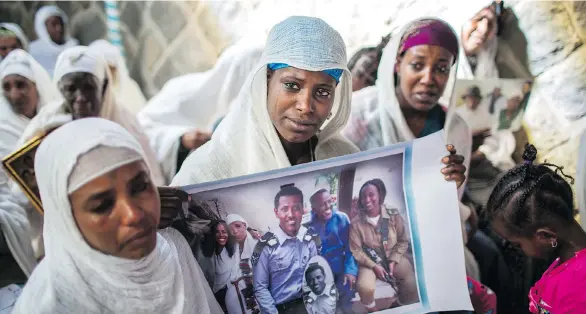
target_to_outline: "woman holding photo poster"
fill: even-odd
[[[381,147],[425,136],[446,128],[449,141],[458,141],[457,145],[464,156],[469,157],[472,143],[471,134],[466,122],[456,113],[449,118],[438,102],[446,89],[450,92],[455,81],[456,70],[452,68],[456,64],[459,48],[455,31],[445,22],[436,18],[422,18],[409,23],[393,36],[383,53],[376,86],[368,87],[354,94],[352,101],[353,107],[352,116],[343,133],[363,150]],[[469,250],[465,249],[466,269],[469,276],[478,279],[478,265]],[[460,212],[464,241],[467,241],[466,222],[473,211],[460,202]],[[463,195],[464,187],[460,186],[459,194]]]
[[[356,152],[357,148],[340,134],[350,115],[351,80],[347,65],[345,44],[340,34],[321,19],[311,17],[293,16],[274,26],[269,35],[260,63],[249,76],[239,96],[210,141],[189,156],[171,184],[177,186],[206,182],[282,168],[304,163],[336,157]],[[465,178],[464,158],[453,148],[443,162],[447,165],[443,172],[447,180],[455,180],[460,186]]]

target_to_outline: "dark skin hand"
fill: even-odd
[[[177,215],[181,215],[182,206],[183,202],[187,202],[191,199],[188,193],[176,187],[157,187],[159,194],[161,202],[161,213],[160,222],[157,229],[162,229],[166,228],[170,226]]]
[[[449,144],[445,146],[450,154],[442,159],[442,163],[446,165],[441,171],[447,181],[455,181],[458,188],[463,184],[466,178],[465,174],[466,168],[463,164],[464,160],[464,157],[456,154],[457,152],[454,145]]]

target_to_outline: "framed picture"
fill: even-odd
[[[2,163],[7,172],[17,183],[21,188],[27,197],[38,211],[43,214],[43,209],[35,174],[34,165],[34,160],[37,149],[39,145],[48,133],[34,137],[25,144],[25,145],[9,155],[3,158]]]

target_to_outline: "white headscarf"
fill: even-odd
[[[147,102],[139,86],[130,76],[124,59],[119,49],[106,40],[100,39],[89,45],[89,48],[94,50],[103,56],[110,67],[116,68],[114,90],[118,99],[123,100],[125,108],[133,114],[136,114],[144,107]]]
[[[34,272],[17,302],[14,313],[207,313],[217,313],[221,311],[204,279],[203,274],[196,262],[187,243],[180,233],[171,228],[159,232],[155,249],[144,258],[137,260],[126,259],[107,255],[94,249],[86,242],[75,221],[69,200],[68,185],[69,177],[81,158],[93,149],[103,146],[130,150],[144,157],[141,146],[127,130],[115,123],[100,118],[88,118],[71,122],[49,135],[39,147],[35,161],[36,174],[45,211],[46,226],[44,231],[47,254]],[[86,173],[86,181],[98,177],[101,173]],[[111,169],[125,165],[116,158],[110,158],[117,163]]]
[[[52,77],[57,58],[61,52],[70,47],[76,46],[80,43],[75,39],[70,37],[68,31],[68,19],[65,13],[61,9],[53,5],[41,7],[37,12],[36,11],[34,25],[38,39],[32,42],[29,49],[31,54],[49,73]],[[44,23],[52,16],[58,16],[63,20],[65,31],[65,44],[59,45],[52,41]]]
[[[251,235],[248,231],[246,231],[247,235],[247,237],[244,243],[244,245],[240,259],[250,258],[251,257],[254,250],[254,248],[257,242]],[[229,214],[226,218],[226,222],[228,226],[234,222],[240,222],[244,223],[248,228],[249,226],[246,220],[241,217],[240,215],[234,214]],[[239,252],[239,248],[237,246],[237,252]]]
[[[36,262],[31,242],[30,226],[26,211],[13,200],[8,178],[3,168],[0,172],[0,227],[6,239],[13,256],[27,276],[31,274]],[[39,97],[38,108],[49,102],[59,98],[57,90],[52,83],[47,72],[27,53],[20,49],[10,52],[0,64],[0,82],[8,75],[14,74],[22,76],[35,83]],[[17,147],[18,141],[31,119],[14,112],[7,99],[1,94],[0,99],[0,158],[12,153]]]
[[[272,27],[260,62],[249,75],[239,95],[229,112],[216,130],[211,140],[188,156],[179,172],[173,180],[172,185],[183,185],[216,180],[287,167],[291,165],[268,113],[267,106],[267,63],[285,63],[295,68],[312,71],[320,71],[328,69],[342,69],[343,73],[336,89],[331,118],[327,120],[318,136],[318,141],[315,151],[316,160],[322,160],[356,152],[357,148],[339,133],[346,123],[350,112],[351,77],[347,67],[345,44],[339,33],[319,18],[293,16]]]
[[[13,23],[0,23],[0,28],[4,28],[14,33],[17,38],[20,42],[24,51],[28,50],[29,41],[27,36],[25,34],[21,27],[17,24]]]
[[[189,131],[197,129],[204,131],[211,131],[212,124],[229,110],[231,104],[238,95],[247,77],[260,59],[264,46],[248,41],[243,41],[229,47],[221,55],[213,68],[204,72],[185,75],[168,81],[160,92],[151,99],[147,105],[137,116],[149,139],[151,145],[155,150],[167,179],[171,180],[177,172],[177,155],[181,136]]]

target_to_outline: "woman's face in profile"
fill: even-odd
[[[372,217],[380,214],[380,196],[377,187],[371,184],[368,184],[362,189],[361,194],[361,206],[365,209],[367,214]]]
[[[152,252],[156,245],[157,233],[157,228],[160,218],[160,201],[158,192],[150,177],[150,173],[144,161],[137,161],[120,167],[90,181],[69,195],[72,210],[75,221],[86,242],[93,248],[105,254],[128,259],[140,259]]]
[[[409,107],[418,111],[429,111],[436,106],[446,87],[454,57],[448,50],[442,47],[429,45],[418,45],[410,48],[406,50],[402,57],[398,57],[395,70],[397,74],[398,84],[399,88],[397,94],[401,107]]]
[[[227,244],[228,238],[228,231],[225,224],[219,224],[216,228],[215,235],[217,244],[221,247],[223,247]]]

